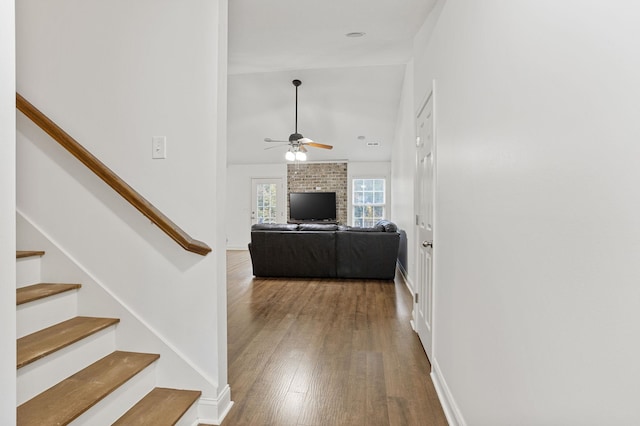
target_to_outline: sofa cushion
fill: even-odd
[[[383,232],[384,230],[383,226],[377,227],[358,227],[344,226],[339,229],[340,231],[359,232]]]
[[[385,232],[347,232],[336,232],[337,268],[337,276],[345,278],[378,279],[393,279],[395,275],[395,268],[399,245],[399,233]]]
[[[334,224],[308,223],[303,223],[298,225],[298,230],[301,231],[335,231],[338,229],[338,225]]]
[[[384,220],[380,220],[376,223],[376,227],[380,226],[381,227],[382,227],[385,232],[397,232],[398,229],[396,224],[390,221],[386,220],[382,219]]]
[[[301,231],[297,232],[279,231],[253,231],[251,235],[250,253],[252,260],[254,275],[260,277],[336,277],[336,251],[335,232]]]
[[[282,231],[294,231],[298,230],[298,224],[289,224],[267,223],[263,223],[261,224],[256,224],[252,225],[251,230],[261,230]]]

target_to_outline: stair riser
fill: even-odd
[[[69,425],[78,426],[84,426],[107,425],[112,424],[156,386],[155,372],[155,363],[153,363],[117,389],[112,393],[75,420]]]
[[[19,338],[55,324],[71,318],[77,315],[77,290],[73,290],[46,298],[27,303],[17,306],[16,314],[17,330],[17,337]]]
[[[191,426],[198,425],[198,405],[197,400],[174,426]]]
[[[28,365],[18,370],[17,375],[17,397],[19,405],[73,374],[112,352],[116,349],[116,328],[112,326],[58,351]]]
[[[16,279],[17,287],[21,287],[41,282],[41,259],[38,255],[34,257],[22,258],[16,260]]]

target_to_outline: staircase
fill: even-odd
[[[77,316],[78,296],[82,284],[42,283],[40,260],[45,253],[41,251],[18,251],[16,255],[17,299],[17,425],[65,425],[72,422],[76,425],[192,425],[197,424],[197,408],[195,403],[201,395],[200,391],[171,389],[156,387],[155,368],[159,355],[118,350],[116,346],[116,335],[120,319]]]

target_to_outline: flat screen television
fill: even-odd
[[[290,221],[335,221],[336,217],[336,192],[291,192],[289,205],[290,209]]]

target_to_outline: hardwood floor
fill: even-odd
[[[429,376],[429,363],[416,335],[410,327],[411,295],[401,281],[306,279],[257,279],[252,276],[248,251],[229,251],[227,255],[228,277],[228,339],[229,381],[235,403],[222,425],[326,426],[343,425],[402,425],[413,426],[448,425]]]

